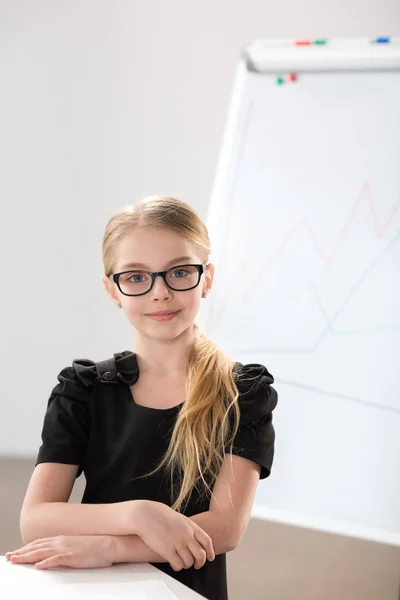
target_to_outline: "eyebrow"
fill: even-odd
[[[141,263],[137,263],[131,262],[132,263],[127,263],[121,266],[121,271],[132,268],[141,268],[149,270],[147,266],[145,264]],[[189,261],[193,262],[193,258],[186,256],[182,256],[184,257],[179,257],[169,261],[166,264],[166,266],[171,265],[177,265],[182,261]]]

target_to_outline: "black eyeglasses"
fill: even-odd
[[[161,276],[168,287],[174,291],[187,291],[198,286],[201,277],[207,264],[189,264],[185,265],[180,265],[171,267],[164,271],[160,272],[153,272],[145,270],[131,270],[118,273],[112,274],[112,279],[117,285],[121,293],[128,296],[139,296],[150,292],[157,276]]]

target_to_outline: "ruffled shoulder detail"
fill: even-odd
[[[73,360],[72,365],[73,373],[78,380],[84,385],[88,387],[95,385],[97,376],[96,365],[92,360],[82,358]]]
[[[244,364],[240,363],[233,363],[233,373],[239,393],[238,403],[240,412],[239,426],[233,442],[233,447],[226,450],[261,465],[260,476],[262,480],[270,475],[274,456],[275,432],[273,422],[273,411],[277,404],[278,394],[272,386],[274,379],[265,366],[257,363]]]
[[[128,385],[133,385],[138,380],[139,374],[139,369],[136,354],[130,351],[125,351],[118,353],[114,353],[115,362],[116,364],[117,378]]]
[[[87,387],[93,386],[100,382],[117,385],[120,381],[128,385],[132,385],[138,380],[139,372],[136,356],[132,351],[122,351],[124,352],[114,353],[113,357],[102,361],[95,362],[89,359],[82,358],[73,360],[72,366],[75,376],[81,383]]]
[[[272,375],[264,365],[256,363],[243,364],[235,361],[233,369],[234,378],[239,392],[239,405],[241,413],[240,425],[252,425],[258,422],[270,420],[270,414],[276,406],[278,398],[276,390],[272,386],[274,379]]]

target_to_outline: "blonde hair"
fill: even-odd
[[[226,449],[232,451],[233,441],[239,426],[240,412],[238,402],[239,393],[236,383],[238,375],[233,368],[234,363],[208,338],[201,331],[194,322],[194,341],[189,353],[186,371],[186,399],[182,405],[172,432],[170,443],[166,453],[157,468],[146,476],[152,475],[165,465],[170,474],[172,508],[181,512],[183,504],[188,502],[194,488],[203,493],[210,492],[222,465]],[[207,228],[196,212],[187,204],[174,198],[159,196],[142,198],[134,207],[126,207],[115,214],[107,223],[102,244],[102,257],[105,275],[109,277],[112,273],[117,245],[123,237],[138,227],[157,227],[177,232],[192,244],[202,264],[207,264],[210,252],[210,242]],[[174,480],[176,486],[174,494]]]

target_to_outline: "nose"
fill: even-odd
[[[157,275],[150,293],[152,294],[153,298],[167,298],[171,296],[172,291],[166,284],[166,283],[161,275]]]

